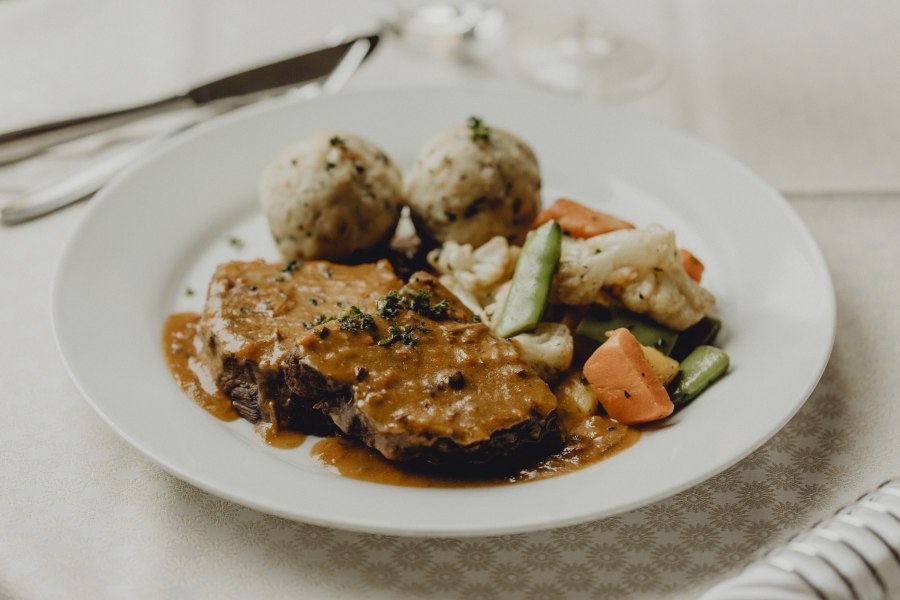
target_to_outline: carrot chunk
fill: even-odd
[[[679,253],[683,267],[689,277],[698,283],[700,283],[703,272],[705,268],[702,262],[698,259],[689,251],[683,248],[679,248]]]
[[[587,238],[621,229],[632,229],[634,225],[610,215],[591,209],[575,201],[564,198],[559,198],[549,207],[543,210],[538,216],[533,226],[535,228],[551,220],[556,220],[564,232],[575,238]]]
[[[583,374],[609,416],[623,424],[637,424],[658,420],[670,415],[675,408],[667,392],[655,374],[639,343],[631,332],[624,328],[619,328],[592,354],[583,367]]]

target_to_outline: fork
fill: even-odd
[[[197,108],[188,121],[164,132],[93,162],[87,168],[24,194],[0,210],[0,223],[7,225],[20,224],[40,217],[90,197],[124,168],[163,144],[179,133],[214,116],[246,104],[237,102],[233,105],[224,106],[212,111],[207,108]],[[365,59],[371,44],[367,39],[360,39],[353,44],[323,83],[310,83],[284,93],[279,97],[308,98],[334,94],[341,90]]]

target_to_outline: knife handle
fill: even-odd
[[[192,106],[193,102],[188,96],[176,96],[170,98],[124,109],[66,119],[6,133],[0,134],[0,165],[17,161],[37,154],[53,146],[89,135],[117,127],[141,119]]]

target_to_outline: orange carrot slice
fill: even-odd
[[[550,220],[556,220],[564,232],[575,238],[587,238],[621,229],[632,229],[634,225],[610,215],[591,209],[575,201],[564,198],[559,198],[549,207],[543,210],[538,216],[533,226],[535,228]]]
[[[683,248],[679,248],[679,253],[683,267],[689,277],[698,283],[700,283],[703,272],[705,268],[702,262],[698,259],[689,251]]]
[[[608,415],[623,424],[638,424],[657,420],[669,416],[675,408],[667,392],[655,374],[639,343],[631,332],[624,328],[619,328],[589,357],[583,368],[583,373]]]

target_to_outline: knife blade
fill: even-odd
[[[367,40],[369,44],[368,57],[379,42],[378,33],[351,39],[345,42],[251,69],[197,86],[181,94],[137,106],[96,114],[65,119],[0,134],[0,166],[33,156],[53,146],[145,118],[180,109],[228,101],[238,98],[251,98],[255,95],[321,79],[332,71],[357,40]]]
[[[369,48],[366,57],[372,52],[378,41],[379,35],[370,35],[333,46],[239,73],[194,88],[183,95],[188,98],[196,105],[203,105],[217,100],[285,87],[322,78],[330,74],[352,45],[359,39],[369,39]]]

